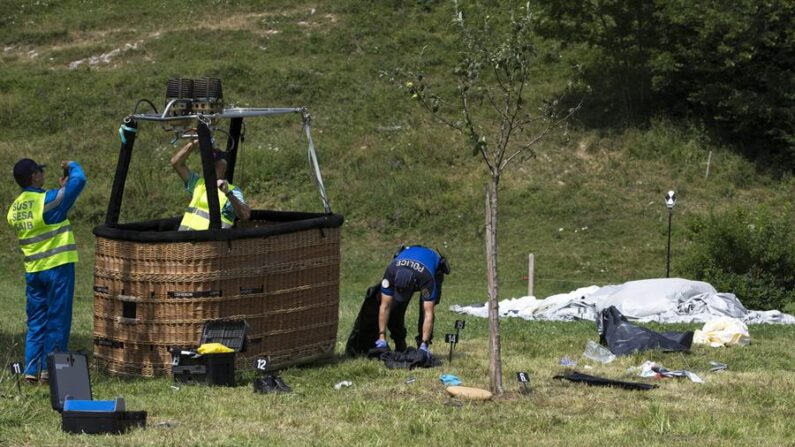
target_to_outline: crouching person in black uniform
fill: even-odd
[[[420,311],[419,311],[417,344],[420,350],[430,353],[429,346],[432,340],[435,307],[440,301],[444,276],[450,272],[446,259],[432,249],[421,246],[409,246],[401,249],[386,269],[381,285],[380,303],[378,319],[379,332],[375,347],[384,349],[388,348],[385,335],[388,326],[397,351],[406,351],[406,331],[404,319],[408,304],[415,292],[420,292]]]

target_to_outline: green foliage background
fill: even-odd
[[[784,0],[759,1],[747,0],[731,2],[709,1],[700,2],[647,0],[633,2],[622,0],[593,0],[584,2],[561,0],[541,3],[540,29],[543,34],[556,37],[569,46],[579,45],[583,48],[578,56],[588,80],[593,84],[594,98],[587,107],[586,120],[597,127],[619,123],[641,123],[660,112],[705,124],[712,134],[774,173],[791,172],[795,155],[793,133],[795,79],[791,70],[795,63],[795,4]]]
[[[768,208],[752,209],[746,210],[735,210],[719,214],[713,214],[693,220],[690,224],[694,246],[689,252],[684,268],[694,274],[695,278],[710,282],[719,290],[731,290],[739,296],[747,297],[744,302],[747,307],[767,309],[779,309],[795,301],[795,276],[795,246],[793,242],[791,210],[787,208],[776,212]]]

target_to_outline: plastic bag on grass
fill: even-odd
[[[605,364],[609,363],[615,360],[616,356],[607,349],[592,340],[589,340],[586,345],[585,352],[584,350],[583,356],[589,359]]]

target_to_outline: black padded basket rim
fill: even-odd
[[[171,218],[111,225],[103,224],[96,226],[93,231],[94,235],[110,239],[140,242],[198,242],[258,238],[291,233],[310,229],[335,228],[341,227],[345,219],[341,214],[334,214],[265,210],[252,210],[250,219],[256,221],[260,220],[274,222],[273,224],[263,227],[220,229],[213,229],[201,231],[176,231],[182,218]]]

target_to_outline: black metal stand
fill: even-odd
[[[445,334],[445,342],[450,344],[449,351],[449,362],[451,365],[452,361],[452,357],[455,344],[457,344],[458,338],[458,334],[456,333],[457,334],[447,333],[449,334]]]
[[[667,255],[666,268],[666,278],[670,278],[670,268],[671,246],[671,237],[672,215],[672,208],[669,208],[668,231]]]

